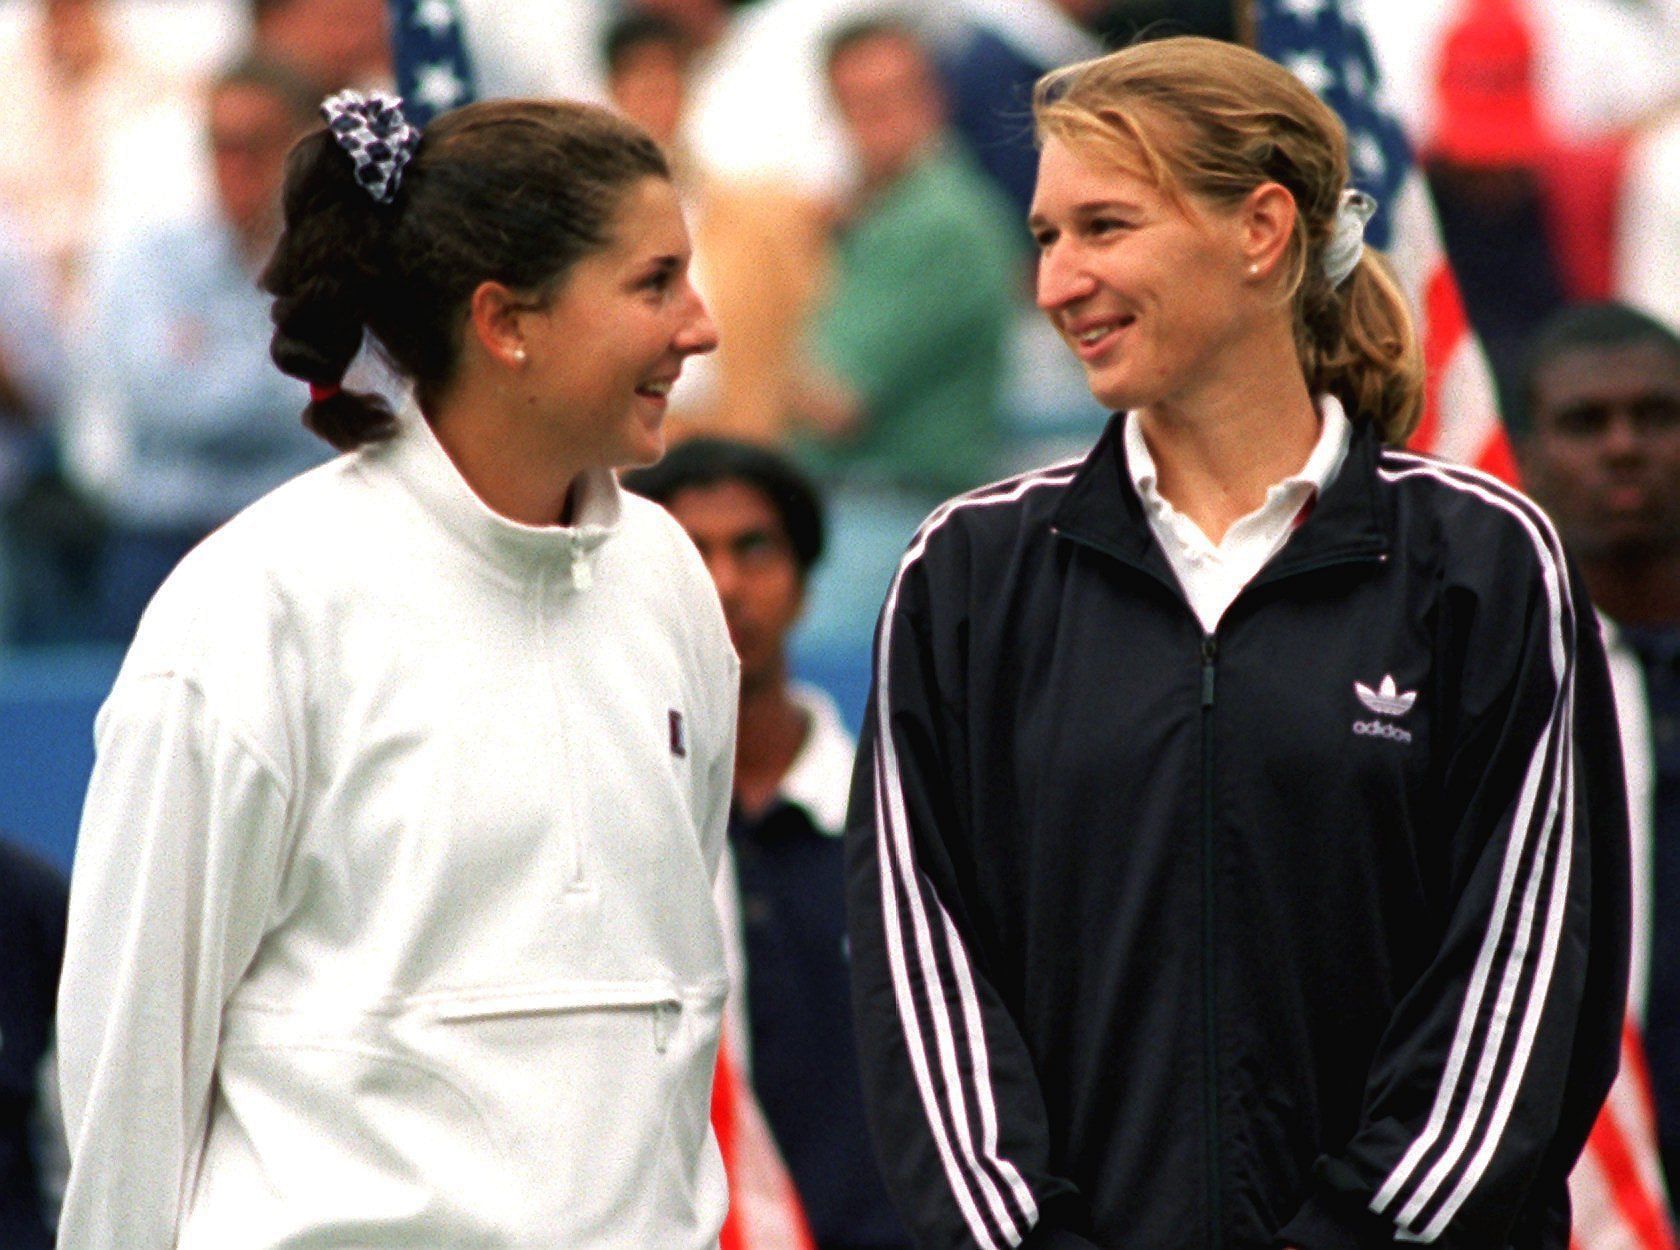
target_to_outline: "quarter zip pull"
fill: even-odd
[[[575,537],[570,543],[570,573],[573,586],[579,590],[588,589],[592,583],[592,571],[581,543]]]
[[[1202,708],[1209,708],[1213,706],[1215,689],[1215,663],[1217,655],[1217,641],[1214,635],[1208,634],[1203,637],[1201,646],[1202,666]]]

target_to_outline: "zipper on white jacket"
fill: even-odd
[[[566,538],[570,563],[564,575],[556,565],[546,565],[539,571],[536,591],[529,604],[530,620],[541,645],[549,654],[547,665],[553,696],[553,723],[558,742],[557,756],[562,773],[555,793],[561,817],[556,828],[565,832],[569,856],[563,888],[567,894],[590,893],[593,887],[587,872],[589,850],[584,824],[578,817],[576,794],[586,787],[575,784],[577,763],[572,754],[574,727],[563,684],[554,666],[561,662],[561,649],[556,642],[556,626],[551,616],[564,593],[565,577],[575,587],[589,584],[588,564],[582,561],[582,547],[574,534]]]

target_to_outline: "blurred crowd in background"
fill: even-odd
[[[919,518],[951,492],[1082,449],[1103,423],[1073,362],[1031,307],[1032,253],[1023,222],[1035,165],[1028,106],[1031,82],[1045,70],[1150,33],[1244,34],[1230,0],[927,0],[904,8],[877,0],[575,0],[544,4],[459,0],[474,72],[482,94],[547,92],[607,102],[636,118],[671,149],[689,202],[700,283],[723,334],[720,353],[690,370],[673,402],[675,431],[729,434],[789,449],[829,493],[834,533],[803,630],[815,642],[866,639],[890,571]],[[331,90],[391,84],[391,30],[384,0],[7,0],[0,4],[0,77],[10,88],[0,119],[0,645],[126,641],[149,595],[185,549],[253,498],[329,453],[299,425],[300,389],[267,362],[267,303],[253,285],[273,236],[283,156]],[[1680,0],[1364,0],[1387,89],[1428,169],[1449,251],[1508,407],[1533,329],[1566,301],[1618,295],[1675,324],[1680,317]],[[416,20],[450,20],[421,3]],[[382,384],[373,360],[359,377]]]

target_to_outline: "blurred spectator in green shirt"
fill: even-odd
[[[1017,267],[1024,230],[977,168],[946,139],[944,103],[931,62],[915,34],[887,20],[876,20],[843,28],[831,43],[827,61],[830,86],[854,149],[860,180],[855,201],[837,236],[831,287],[816,314],[812,346],[817,376],[807,403],[821,453],[813,457],[818,467],[941,497],[977,485],[992,469],[1005,337],[1018,294]]]
[[[1023,230],[992,183],[948,139],[945,105],[931,59],[913,30],[887,18],[845,26],[829,40],[826,64],[830,90],[851,142],[858,173],[858,186],[838,225],[830,284],[810,327],[810,368],[798,397],[805,428],[799,449],[833,492],[836,525],[835,558],[814,587],[811,630],[818,634],[867,632],[897,560],[921,518],[946,497],[981,483],[996,470],[1006,341],[1021,295],[1019,268]]]

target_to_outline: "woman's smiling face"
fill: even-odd
[[[1187,209],[1147,178],[1053,137],[1044,144],[1029,225],[1039,248],[1037,301],[1083,364],[1092,393],[1112,410],[1134,409],[1177,400],[1214,372],[1213,363],[1258,310],[1256,284],[1250,280],[1237,217],[1187,197]]]
[[[672,183],[650,176],[628,188],[612,221],[609,243],[577,261],[547,307],[525,314],[531,352],[529,393],[541,419],[553,421],[587,466],[620,467],[653,463],[663,452],[667,395],[688,356],[715,349],[717,332],[689,277],[691,246]]]

